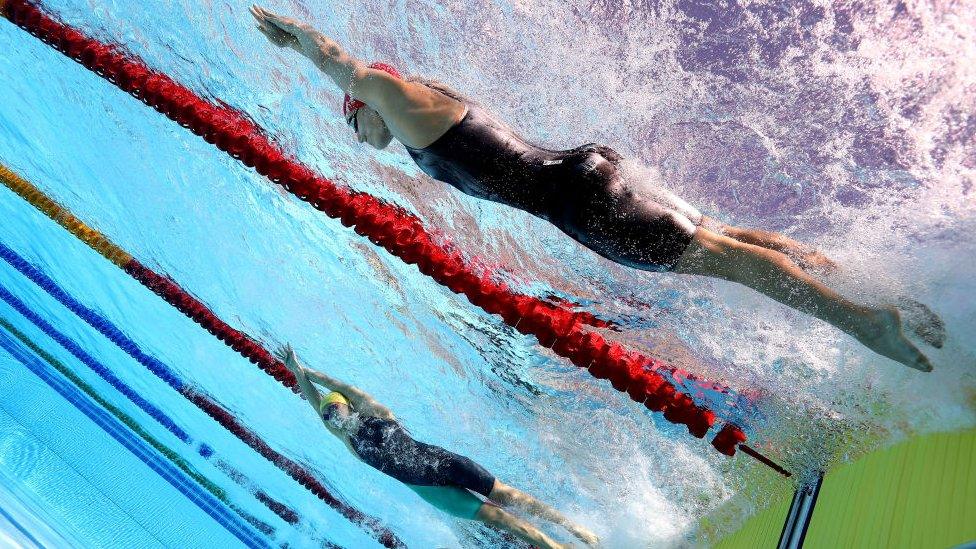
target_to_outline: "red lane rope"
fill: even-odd
[[[170,279],[153,271],[133,258],[123,265],[123,270],[151,291],[155,293],[234,350],[249,360],[295,393],[301,393],[293,374],[286,368],[284,364],[258,343],[243,332],[233,328],[218,317],[205,305]]]
[[[792,473],[782,467],[749,446],[744,444],[740,444],[739,449],[744,453],[766,465],[785,477],[791,477]]]
[[[493,281],[490,273],[478,273],[467,266],[463,255],[437,242],[418,218],[397,206],[385,203],[372,196],[342,188],[287,155],[262,130],[244,114],[223,105],[212,104],[164,74],[151,70],[140,60],[114,46],[97,41],[47,15],[27,0],[8,0],[0,6],[9,20],[205,139],[315,207],[410,264],[416,264],[421,272],[492,314],[496,314],[523,334],[536,336],[540,343],[601,379],[609,379],[614,387],[654,412],[662,412],[669,422],[685,425],[693,436],[704,437],[716,420],[716,415],[679,390],[661,373],[677,370],[661,362],[606,340],[602,335],[584,327],[592,322],[592,315],[569,311],[534,297],[521,294],[501,282]],[[287,386],[295,382],[260,346],[215,318],[200,302],[173,284],[176,289],[167,289],[176,307],[196,320],[201,317],[212,324],[213,332]],[[721,432],[732,432],[737,436],[716,436],[712,443],[722,454],[731,455],[746,436],[738,427],[727,423]]]

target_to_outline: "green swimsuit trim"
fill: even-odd
[[[467,520],[476,520],[476,516],[481,507],[485,502],[466,489],[455,486],[420,486],[407,484],[408,487],[429,503],[439,509],[456,517]]]

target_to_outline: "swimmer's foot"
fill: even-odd
[[[902,323],[899,311],[894,307],[888,307],[875,310],[871,323],[866,328],[858,339],[865,345],[876,352],[912,368],[926,372],[932,371],[933,367],[928,359],[905,335],[902,329]]]
[[[905,315],[905,321],[908,327],[925,342],[936,348],[943,348],[946,336],[945,324],[943,320],[925,304],[906,297],[898,298],[897,306]]]

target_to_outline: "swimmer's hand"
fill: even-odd
[[[304,368],[298,360],[294,351],[290,344],[287,343],[278,348],[275,354],[293,374],[297,376],[303,373]]]
[[[296,19],[279,15],[253,4],[249,11],[257,21],[257,27],[273,44],[279,47],[290,47],[304,54],[314,42],[315,29],[309,25]]]

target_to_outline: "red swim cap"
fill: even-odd
[[[348,114],[357,110],[365,105],[362,101],[352,98],[347,92],[344,97],[343,106],[343,112],[344,116],[348,116]],[[367,67],[382,71],[402,80],[401,74],[392,66],[388,64],[380,62],[373,62]]]

